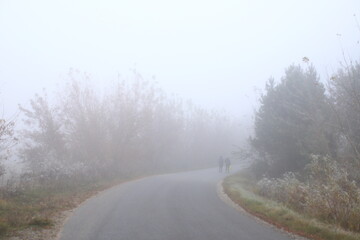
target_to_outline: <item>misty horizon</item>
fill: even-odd
[[[360,5],[357,1],[345,1],[340,4],[336,1],[325,1],[293,3],[282,1],[269,2],[265,1],[226,1],[221,4],[205,1],[188,2],[172,5],[161,0],[150,3],[143,1],[128,1],[118,2],[109,0],[100,5],[90,1],[64,1],[55,4],[40,0],[31,2],[23,1],[0,1],[0,31],[2,35],[0,42],[0,63],[3,67],[0,72],[1,86],[1,97],[4,107],[4,114],[12,114],[17,111],[17,104],[26,105],[35,93],[41,93],[44,87],[50,94],[65,82],[69,69],[73,68],[90,75],[92,80],[101,89],[105,89],[120,76],[124,78],[131,76],[132,69],[136,69],[146,79],[156,82],[169,95],[173,94],[206,108],[226,112],[239,118],[248,123],[258,105],[258,100],[267,80],[272,76],[278,81],[290,64],[300,64],[305,66],[302,61],[303,57],[308,57],[315,66],[323,80],[328,78],[344,60],[356,60],[360,35],[358,20]]]

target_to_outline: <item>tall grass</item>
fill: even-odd
[[[360,239],[360,234],[358,233],[346,231],[338,225],[314,219],[308,213],[301,211],[296,211],[288,207],[285,203],[274,201],[270,199],[259,195],[259,191],[256,180],[252,178],[252,176],[245,172],[242,172],[228,177],[224,180],[223,185],[225,193],[235,202],[241,206],[247,211],[263,220],[288,231],[311,239],[320,240],[356,240]]]

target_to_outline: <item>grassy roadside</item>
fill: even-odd
[[[285,230],[310,239],[319,240],[360,240],[360,234],[353,233],[344,231],[335,226],[328,225],[320,222],[308,217],[295,212],[287,208],[283,205],[256,195],[254,183],[246,172],[242,171],[224,179],[223,184],[224,191],[234,202],[238,204],[248,212],[267,222]]]
[[[121,179],[117,179],[112,181],[108,181],[78,184],[73,184],[65,186],[39,187],[16,192],[11,195],[0,197],[0,239],[6,239],[13,236],[16,236],[17,231],[28,229],[39,230],[45,228],[52,228],[54,224],[53,219],[60,213],[64,211],[71,210],[90,197],[101,191],[116,185],[127,180]]]
[[[187,171],[185,168],[181,170],[143,172],[116,178],[117,179],[105,179],[98,181],[83,183],[77,183],[73,181],[70,184],[64,185],[57,184],[46,187],[42,186],[13,193],[11,196],[0,196],[0,239],[7,239],[11,237],[16,236],[19,231],[30,229],[35,231],[43,229],[56,229],[55,223],[54,219],[63,212],[73,209],[77,207],[86,200],[100,192],[122,183],[156,175],[166,174]],[[207,167],[192,169],[193,170],[199,170],[209,168]]]

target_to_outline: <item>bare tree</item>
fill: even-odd
[[[2,163],[3,163],[3,161],[9,158],[11,154],[11,150],[13,146],[17,143],[18,139],[15,137],[14,133],[14,129],[16,116],[14,116],[11,120],[1,119],[0,120],[0,176],[4,174],[5,172],[5,168]]]

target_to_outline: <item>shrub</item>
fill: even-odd
[[[284,174],[282,178],[272,179],[265,178],[257,183],[258,193],[261,195],[283,203],[294,210],[301,211],[326,222],[333,223],[342,227],[345,229],[360,232],[360,224],[358,220],[360,219],[360,190],[354,181],[349,180],[346,170],[340,167],[336,161],[328,157],[312,156],[312,161],[306,167],[308,177],[306,182],[302,182],[298,180],[295,174],[291,172]]]
[[[273,179],[269,179],[265,178],[258,182],[257,186],[258,188],[258,193],[261,195],[283,203],[288,206],[297,210],[303,210],[305,205],[308,192],[307,190],[308,186],[297,179],[295,173],[289,172],[284,174],[282,178]]]

